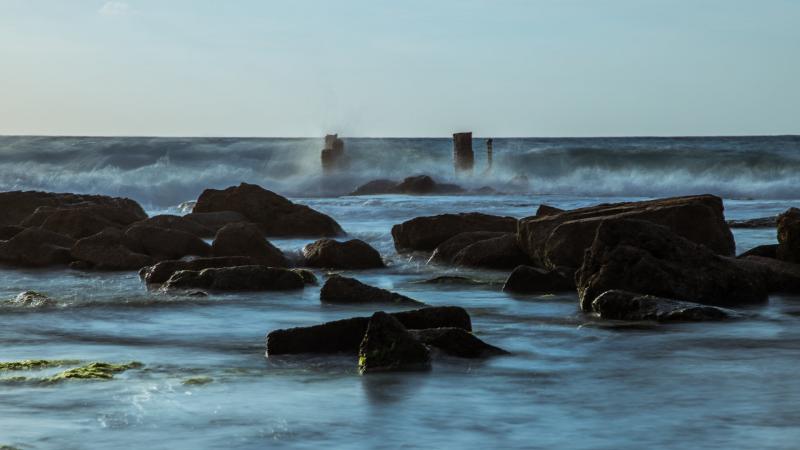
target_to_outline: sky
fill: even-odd
[[[229,1],[179,0],[0,0],[0,134],[198,136],[320,136],[330,131],[353,137],[449,136],[452,132],[472,130],[478,136],[602,136],[800,134],[800,0],[245,0]]]

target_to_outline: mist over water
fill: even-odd
[[[793,199],[800,196],[795,188],[800,182],[800,137],[600,138],[499,138],[494,140],[494,166],[491,174],[485,174],[486,162],[484,139],[475,138],[473,145],[476,156],[475,175],[455,180],[452,167],[452,143],[450,139],[405,138],[401,139],[345,138],[349,167],[326,179],[321,178],[320,155],[323,139],[237,138],[27,137],[0,136],[0,190],[39,190],[110,194],[130,197],[153,209],[165,208],[196,197],[206,188],[220,188],[244,182],[252,182],[286,195],[308,197],[341,195],[351,191],[358,185],[376,178],[401,179],[409,175],[430,174],[440,181],[456,182],[470,189],[488,185],[504,192],[629,197],[649,197],[712,192],[725,198],[760,199]],[[527,176],[529,184],[511,183],[519,174]]]

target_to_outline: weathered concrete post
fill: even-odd
[[[325,146],[321,153],[321,160],[323,172],[327,173],[339,168],[342,164],[344,153],[344,144],[342,139],[339,139],[337,134],[325,135]]]
[[[487,164],[486,173],[487,173],[491,172],[493,161],[493,139],[489,137],[486,141],[487,153]]]
[[[467,172],[472,172],[474,164],[474,156],[472,146],[472,132],[453,133],[454,149],[454,165],[456,174]]]

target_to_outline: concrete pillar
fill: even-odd
[[[472,132],[453,133],[454,151],[454,165],[456,173],[471,173],[474,166],[474,156],[472,146]]]
[[[325,146],[321,153],[321,161],[324,174],[330,172],[342,166],[344,155],[344,144],[342,139],[339,139],[337,134],[325,135]]]
[[[486,171],[487,173],[491,171],[493,162],[493,139],[489,137],[486,141],[487,155],[487,167]]]

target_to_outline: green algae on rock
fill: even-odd
[[[0,362],[0,371],[10,371],[29,370],[33,370],[64,366],[75,365],[81,362],[77,360],[22,360],[18,361]]]
[[[113,379],[113,375],[131,369],[143,368],[143,364],[139,362],[132,362],[125,364],[114,364],[102,362],[94,362],[89,364],[82,366],[66,370],[43,380],[47,382],[56,382],[68,379],[91,379],[108,380]]]
[[[213,378],[205,376],[201,376],[199,377],[195,377],[189,378],[183,381],[182,384],[185,385],[204,385],[213,382],[214,380]]]

